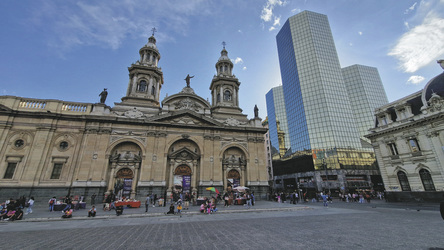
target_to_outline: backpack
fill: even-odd
[[[51,199],[49,203],[51,205],[55,204],[54,203],[54,199]]]

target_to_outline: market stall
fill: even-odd
[[[138,208],[141,206],[141,202],[139,201],[117,201],[114,203],[115,207],[121,206],[125,207]]]

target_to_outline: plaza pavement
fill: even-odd
[[[224,201],[218,202],[218,214],[232,213],[264,212],[269,211],[290,211],[308,209],[313,209],[312,206],[323,206],[323,202],[301,202],[296,204],[292,204],[288,201],[284,203],[280,203],[269,201],[262,200],[256,201],[255,205],[249,208],[244,205],[232,205],[228,207],[223,207]],[[360,203],[352,202],[348,203],[336,200],[334,200],[330,207],[341,208],[383,207],[390,208],[397,208],[411,210],[424,210],[439,211],[439,204],[433,203],[392,203],[377,199],[367,203]],[[131,208],[125,207],[122,215],[117,216],[114,210],[108,211],[103,211],[103,203],[96,204],[97,214],[95,218],[104,218],[109,219],[128,218],[147,217],[164,216],[169,209],[169,203],[164,206],[149,207],[148,212],[145,212],[145,206],[142,201],[142,206],[139,208]],[[29,222],[50,221],[67,220],[60,217],[64,214],[60,211],[49,212],[49,208],[47,204],[43,202],[36,201],[32,212],[24,216],[23,220],[15,222]],[[79,220],[92,219],[87,217],[88,212],[92,205],[88,203],[84,209],[73,210],[73,217],[69,220]],[[199,210],[201,206],[194,206],[190,205],[188,209],[182,210],[182,215],[201,214]],[[0,223],[9,223],[6,221],[0,221]],[[26,212],[26,207],[24,211]]]
[[[163,214],[169,209],[165,207],[150,208],[147,214],[143,208],[125,210],[123,215],[117,217],[114,212],[104,212],[99,210],[97,218],[87,218],[87,209],[76,210],[72,219],[60,220],[61,212],[48,212],[41,203],[23,221],[5,222],[0,223],[0,231],[5,238],[0,249],[48,249],[52,248],[73,249],[229,249],[373,249],[424,249],[431,250],[444,249],[444,222],[441,218],[438,204],[406,203],[388,203],[376,200],[369,203],[347,203],[335,201],[326,208],[322,202],[314,203],[310,202],[296,205],[264,201],[258,201],[254,207],[249,209],[243,206],[219,207],[220,211],[209,216],[198,213],[199,207],[194,206],[184,211],[182,217]]]

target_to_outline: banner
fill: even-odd
[[[182,188],[183,192],[190,192],[191,190],[191,176],[187,175],[183,175],[185,176],[181,176],[183,177],[183,182],[182,180],[183,185]]]

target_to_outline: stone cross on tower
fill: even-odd
[[[155,27],[154,26],[151,30],[152,32],[152,36],[154,36],[154,33],[157,31]]]
[[[222,43],[223,47],[223,49],[225,49],[226,43],[224,40]]]

